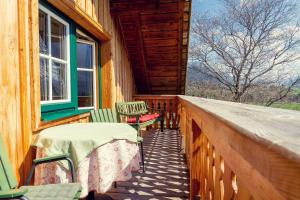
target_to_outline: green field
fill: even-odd
[[[296,110],[300,111],[300,103],[275,103],[270,106],[273,107],[285,109]]]

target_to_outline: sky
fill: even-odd
[[[220,6],[220,1],[216,0],[193,0],[192,3],[192,11],[194,14],[199,13],[204,13],[208,11],[212,11],[216,9],[215,8]]]
[[[220,0],[193,0],[192,3],[192,14],[203,13],[210,12],[215,14],[218,9],[222,7],[222,4]],[[300,1],[298,0],[296,1],[299,2],[298,11],[298,19],[300,22]]]

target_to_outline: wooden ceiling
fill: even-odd
[[[138,94],[185,94],[186,69],[187,67],[188,45],[191,5],[191,0],[110,0],[110,4],[111,14],[116,17],[123,35],[129,55],[132,66]]]

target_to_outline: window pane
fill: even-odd
[[[92,60],[93,56],[92,49],[93,51],[92,45],[88,44],[84,44],[84,43],[77,42],[77,60],[78,68],[82,68],[91,69],[93,68],[93,62]]]
[[[85,71],[78,71],[78,106],[81,107],[92,107],[93,105],[93,72]]]
[[[58,58],[66,60],[66,26],[61,23],[53,18],[51,18],[51,52],[52,56]]]
[[[39,41],[40,53],[47,54],[47,55],[49,54],[48,39],[48,27],[47,14],[40,10],[39,11]]]
[[[48,60],[43,58],[41,58],[40,61],[40,85],[41,97],[41,101],[45,101],[49,100],[49,71]]]
[[[52,99],[55,100],[61,100],[66,99],[68,98],[67,89],[67,69],[65,64],[58,63],[56,62],[52,62]]]

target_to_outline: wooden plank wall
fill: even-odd
[[[5,143],[7,144],[9,156],[15,169],[22,178],[24,176],[24,172],[28,170],[29,165],[26,164],[26,160],[31,160],[31,155],[28,151],[31,140],[30,103],[30,88],[29,77],[27,76],[29,73],[30,57],[32,56],[32,52],[30,52],[30,32],[32,29],[32,21],[28,20],[32,14],[32,10],[35,5],[30,4],[30,1],[22,0],[13,0],[9,1],[0,1],[0,17],[1,21],[0,36],[0,119],[0,134],[4,139]]]
[[[88,116],[84,115],[58,121],[46,125],[41,123],[40,116],[39,60],[38,27],[38,0],[11,0],[9,1],[0,1],[0,17],[1,21],[0,36],[0,135],[4,138],[8,151],[10,159],[18,177],[22,182],[28,174],[33,156],[30,147],[32,140],[37,132],[43,128],[64,123],[80,122],[88,120]],[[103,27],[111,36],[111,40],[106,40],[101,43],[102,85],[103,107],[112,107],[116,101],[131,100],[135,90],[134,82],[130,65],[127,53],[122,36],[117,24],[110,15],[109,0],[76,0],[73,5],[76,12],[83,13],[91,17],[90,19],[80,18],[81,21],[86,20],[91,20],[90,24],[96,23],[98,29],[93,28],[93,31],[100,30],[99,27]],[[70,0],[55,1],[59,4],[70,4]],[[89,30],[90,26],[85,28]],[[102,33],[98,35],[107,35]]]

